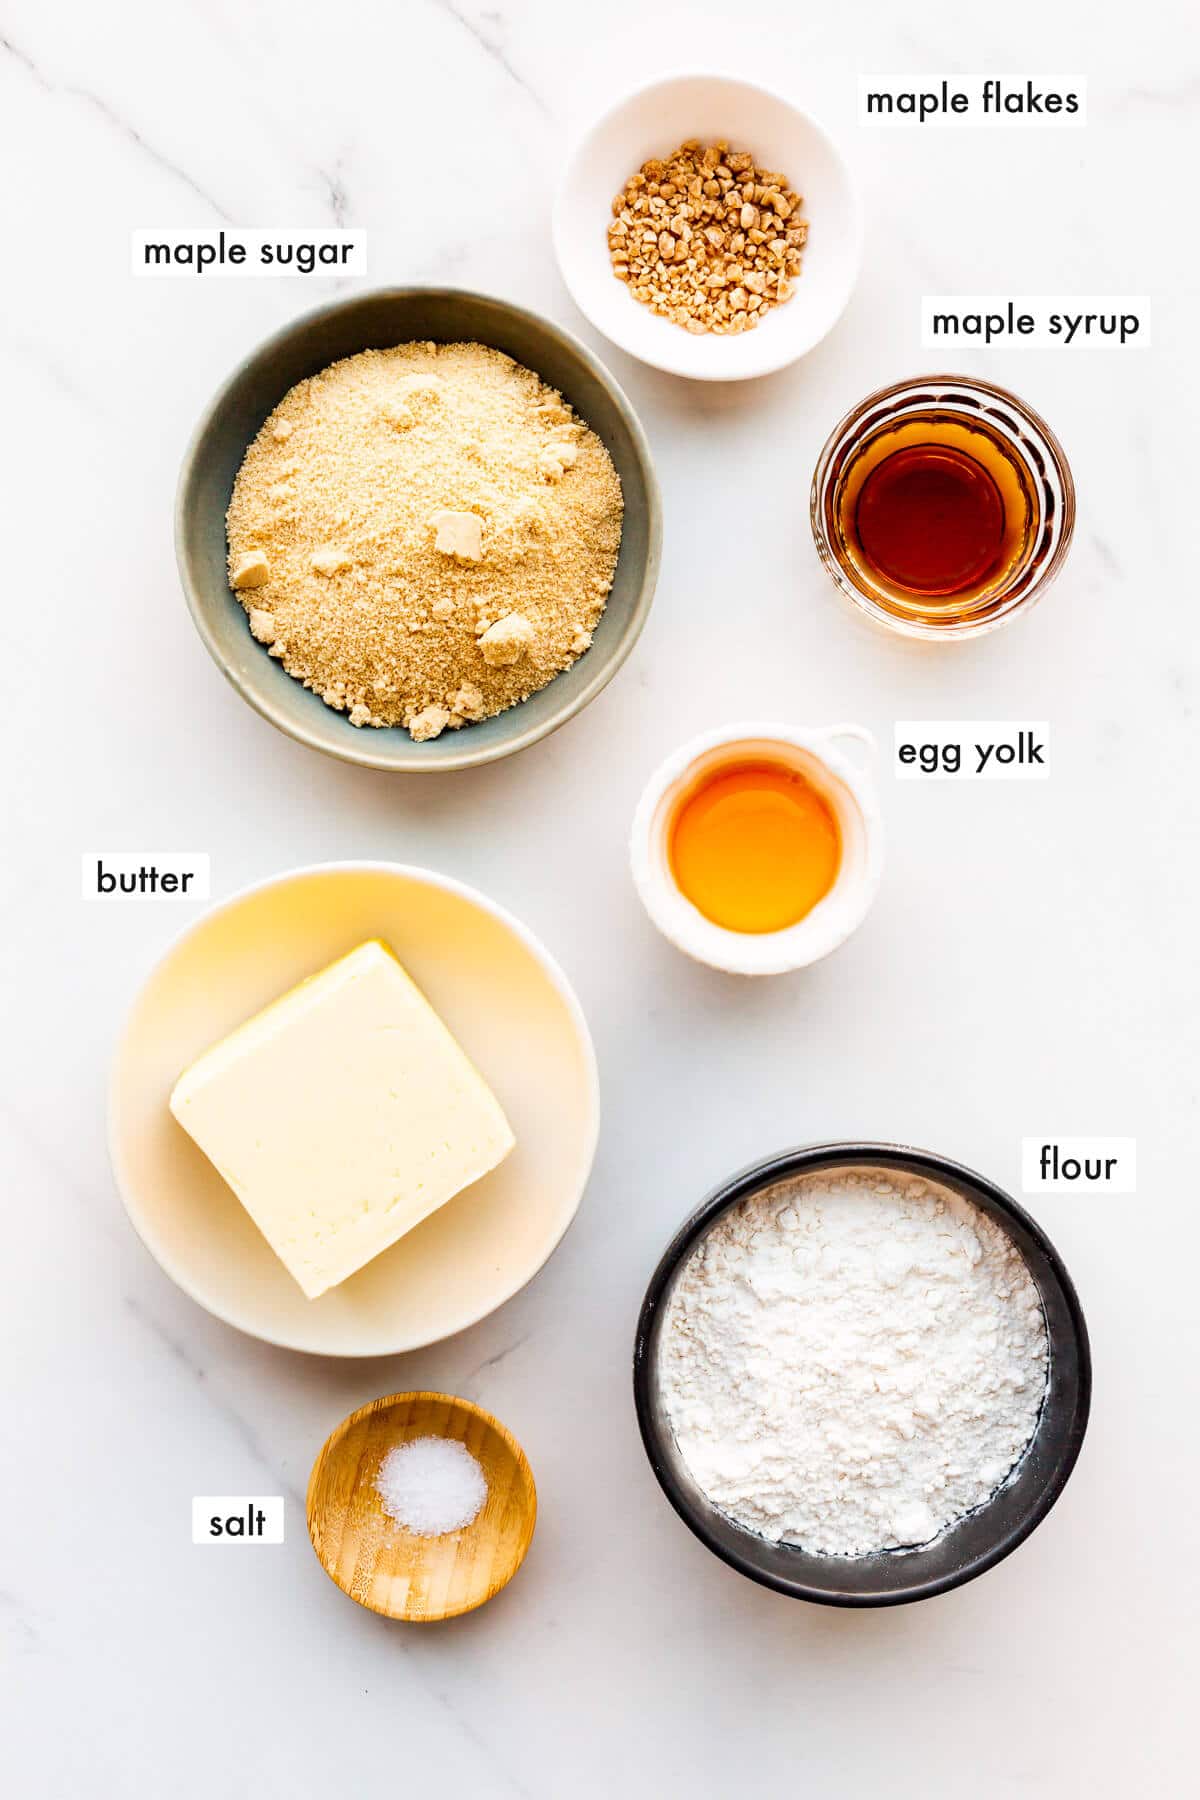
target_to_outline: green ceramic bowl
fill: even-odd
[[[401,288],[374,291],[336,302],[298,318],[253,351],[221,388],[200,422],[184,459],[177,496],[175,544],[183,586],[197,628],[211,655],[236,689],[264,718],[299,741],[353,763],[405,772],[462,768],[501,758],[547,735],[583,708],[610,680],[633,647],[651,605],[661,553],[661,507],[658,487],[645,435],[624,393],[596,358],[569,333],[526,310],[488,296],[451,289]],[[623,530],[614,584],[592,645],[575,664],[519,706],[426,743],[414,743],[402,728],[356,728],[285,671],[250,634],[245,612],[227,584],[225,516],[237,471],[261,424],[291,387],[342,357],[415,339],[477,342],[500,349],[556,387],[604,442],[619,474],[624,494]]]

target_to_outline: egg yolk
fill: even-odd
[[[806,916],[834,885],[841,857],[840,833],[833,812],[819,791],[797,770],[778,764],[755,762],[721,766],[684,796],[671,822],[668,839],[669,864],[678,890],[711,922],[730,931],[764,933],[786,929]]]

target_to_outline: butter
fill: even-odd
[[[450,1032],[385,945],[373,940],[294,988],[210,1049],[181,1075],[170,1097],[171,1112],[223,1176],[289,1272],[311,1300],[338,1285],[505,1158],[516,1142],[500,1105]]]

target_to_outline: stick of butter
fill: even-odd
[[[300,984],[206,1052],[178,1078],[170,1099],[171,1112],[221,1173],[287,1269],[311,1300],[343,1281],[510,1154],[516,1140],[500,1105],[455,1039],[385,944],[372,940]]]

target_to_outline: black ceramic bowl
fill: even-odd
[[[348,761],[386,770],[420,772],[456,769],[496,760],[537,741],[581,710],[610,680],[634,646],[651,605],[660,560],[661,514],[658,487],[646,438],[627,398],[603,365],[571,334],[526,310],[486,295],[443,288],[396,288],[371,291],[336,301],[293,321],[251,352],[220,389],[196,430],[183,462],[176,504],[176,549],[182,583],[196,627],[215,661],[238,692],[270,722],[299,741]],[[440,342],[474,341],[499,349],[534,371],[565,397],[606,445],[621,480],[624,502],[622,537],[613,586],[589,651],[525,702],[474,725],[416,744],[403,728],[357,728],[286,672],[250,634],[245,611],[227,583],[225,518],[233,484],[247,449],[270,412],[294,385],[343,357],[416,339]]]
[[[940,1156],[900,1146],[863,1143],[818,1145],[783,1153],[742,1172],[713,1192],[674,1236],[651,1279],[640,1315],[634,1358],[634,1387],[638,1421],[651,1466],[676,1512],[709,1549],[744,1575],[791,1596],[834,1606],[884,1606],[924,1599],[969,1581],[1005,1558],[1045,1517],[1064,1487],[1078,1455],[1087,1424],[1091,1387],[1090,1353],[1086,1327],[1076,1292],[1058,1253],[1034,1220],[998,1187],[973,1172]],[[1039,1290],[1048,1329],[1050,1352],[1047,1390],[1035,1433],[1013,1476],[991,1498],[924,1548],[853,1557],[813,1554],[786,1544],[774,1544],[740,1527],[713,1506],[698,1488],[679,1452],[663,1406],[658,1375],[659,1340],[664,1313],[678,1273],[699,1240],[727,1209],[776,1181],[821,1170],[865,1167],[911,1174],[944,1185],[986,1212],[1008,1235],[1020,1251]]]

